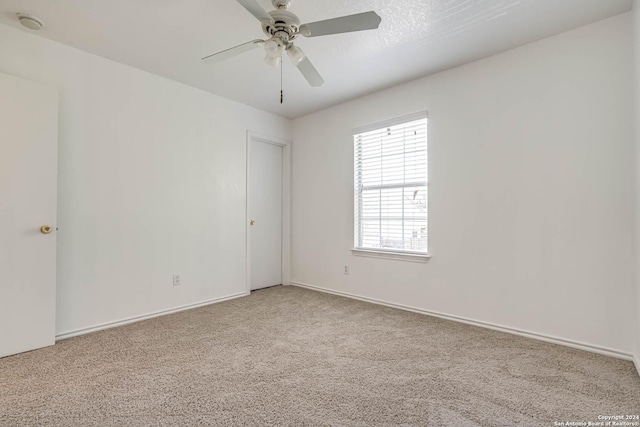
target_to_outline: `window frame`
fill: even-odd
[[[361,256],[415,262],[425,262],[430,259],[429,238],[429,193],[428,189],[429,185],[428,170],[428,122],[426,126],[426,135],[427,167],[426,182],[419,181],[419,182],[396,184],[380,184],[367,186],[367,190],[377,189],[406,188],[414,184],[423,184],[427,188],[425,201],[426,205],[427,227],[426,233],[427,237],[427,252],[404,250],[396,250],[384,248],[357,247],[358,235],[358,227],[361,227],[362,218],[358,219],[357,215],[363,213],[357,208],[358,204],[361,200],[358,194],[359,190],[357,186],[357,174],[362,173],[362,169],[357,166],[357,148],[356,137],[360,134],[395,126],[418,120],[425,119],[428,121],[428,113],[426,110],[415,113],[406,115],[383,121],[370,124],[353,129],[352,134],[354,171],[353,172],[354,183],[353,204],[354,209],[353,216],[353,230],[352,238],[353,246],[351,250],[354,255]]]

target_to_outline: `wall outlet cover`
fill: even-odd
[[[181,281],[181,274],[174,274],[173,277],[173,286],[179,286],[182,284]]]

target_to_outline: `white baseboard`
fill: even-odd
[[[640,356],[636,355],[634,355],[633,358],[634,363],[637,371],[640,376]]]
[[[136,316],[83,328],[56,334],[56,342],[62,340],[102,330],[116,327],[169,314],[175,313],[208,305],[225,301],[249,295],[249,292],[239,293],[186,305],[164,310],[154,312],[142,315]]]
[[[640,375],[640,361],[631,354],[613,349],[580,342],[538,333],[518,329],[496,324],[471,319],[459,316],[442,313],[366,297],[345,292],[337,291],[314,285],[291,281],[292,285],[363,301],[436,317],[494,330],[561,345],[630,361],[635,361],[636,367]]]

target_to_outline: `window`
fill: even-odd
[[[355,250],[404,254],[426,255],[428,247],[427,234],[428,187],[427,160],[427,113],[423,112],[354,130],[354,141],[355,223],[354,232]]]

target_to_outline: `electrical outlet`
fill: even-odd
[[[349,274],[349,267],[348,265],[344,265],[344,274],[347,275]]]
[[[181,279],[181,274],[174,274],[173,277],[173,286],[179,286],[182,284]]]

